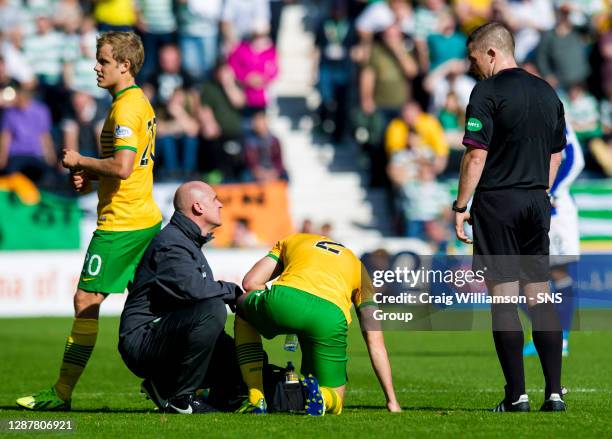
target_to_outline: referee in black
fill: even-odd
[[[456,234],[462,242],[472,243],[463,230],[466,221],[473,225],[474,269],[484,269],[487,288],[494,301],[491,306],[494,343],[506,382],[504,398],[492,411],[530,411],[529,399],[526,393],[522,352],[523,346],[523,332],[515,302],[522,289],[533,323],[533,339],[538,352],[545,379],[545,399],[541,411],[565,411],[565,404],[561,397],[562,333],[554,304],[543,299],[542,293],[549,294],[549,233],[551,209],[547,191],[554,180],[566,142],[563,106],[555,92],[545,81],[518,68],[514,56],[514,40],[510,31],[502,24],[493,22],[481,26],[470,35],[467,44],[472,69],[481,79],[472,92],[466,114],[466,124],[463,142],[467,149],[462,160],[457,201],[453,204]],[[466,208],[473,193],[474,197],[469,213]]]

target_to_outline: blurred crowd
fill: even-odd
[[[612,4],[606,0],[380,0],[363,2],[330,1],[320,3],[323,12],[315,31],[318,62],[318,84],[321,101],[318,116],[320,130],[338,143],[350,139],[357,142],[368,159],[370,185],[388,189],[395,231],[398,235],[419,238],[431,243],[434,252],[446,252],[452,236],[449,225],[451,199],[449,181],[457,178],[461,158],[465,111],[471,91],[477,80],[468,69],[466,41],[472,30],[488,21],[499,21],[507,25],[515,34],[517,62],[524,68],[548,81],[558,92],[564,104],[568,121],[576,132],[587,161],[583,177],[601,178],[612,177],[612,127],[610,123],[612,88]]]
[[[515,33],[517,62],[555,87],[564,102],[567,118],[575,130],[586,157],[585,177],[603,178],[612,176],[612,4],[607,0],[301,0],[308,9],[315,48],[316,82],[321,101],[315,116],[317,133],[337,145],[356,141],[368,163],[369,185],[388,189],[396,234],[432,241],[437,251],[444,251],[451,235],[448,228],[450,199],[448,179],[457,178],[461,156],[465,108],[477,79],[469,72],[465,42],[471,30],[490,20],[502,21]],[[112,98],[96,86],[95,61],[96,34],[109,30],[135,30],[142,38],[147,58],[137,80],[154,105],[158,121],[156,167],[157,179],[203,177],[210,183],[287,180],[280,141],[270,130],[266,110],[270,98],[269,87],[279,73],[276,46],[281,15],[287,0],[0,0],[0,172],[22,171],[43,186],[61,178],[57,157],[62,146],[90,155],[98,155],[100,129]]]
[[[98,156],[99,134],[113,97],[96,85],[96,37],[100,32],[133,30],[141,36],[146,56],[137,81],[151,101],[157,117],[156,179],[204,178],[211,183],[263,181],[287,179],[279,140],[269,130],[266,113],[269,97],[269,87],[279,73],[275,45],[283,2],[261,0],[0,0],[0,173],[22,172],[42,187],[55,188],[65,181],[58,159],[62,148],[74,149],[85,155]]]

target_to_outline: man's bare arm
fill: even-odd
[[[256,290],[262,290],[266,288],[266,283],[276,278],[282,273],[283,267],[282,263],[268,256],[266,256],[257,262],[245,276],[242,283],[242,286],[245,292],[248,292]]]
[[[374,70],[370,67],[364,67],[361,72],[359,76],[359,85],[360,101],[362,109],[366,114],[370,114],[375,110],[374,93],[375,78],[376,78]]]
[[[4,169],[8,164],[9,151],[12,138],[10,132],[7,130],[3,130],[0,134],[0,169]]]
[[[458,194],[457,199],[457,207],[466,207],[477,186],[482,174],[488,152],[484,149],[471,147],[467,147],[462,160],[460,173]],[[466,234],[464,228],[464,222],[468,221],[471,225],[471,217],[469,211],[461,213],[455,212],[455,229],[457,238],[463,242],[469,244],[473,243]]]
[[[460,172],[458,193],[457,200],[457,204],[460,208],[466,206],[473,194],[481,177],[488,152],[484,149],[472,147],[467,147],[467,148],[462,159]]]
[[[392,372],[390,363],[384,340],[383,330],[375,330],[365,329],[366,324],[361,321],[365,318],[363,312],[358,312],[360,323],[362,326],[362,334],[367,347],[372,366],[385,396],[388,410],[392,412],[400,412],[401,408],[395,394],[392,378]],[[367,307],[366,308],[371,309],[374,307]]]
[[[553,185],[559,168],[562,161],[562,152],[558,152],[551,155],[550,167],[549,178],[549,190]]]
[[[99,159],[82,156],[78,152],[64,149],[62,163],[64,167],[74,172],[80,171],[84,171],[89,175],[101,176],[118,178],[124,180],[130,177],[134,164],[135,152],[128,149],[123,149],[116,151],[113,156],[107,158]]]

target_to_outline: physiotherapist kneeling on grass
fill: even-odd
[[[213,189],[205,183],[196,181],[183,184],[177,190],[174,200],[175,212],[169,223],[152,241],[139,265],[121,317],[119,349],[125,363],[132,372],[144,379],[142,389],[161,411],[173,413],[205,413],[219,409],[231,409],[226,402],[235,398],[242,384],[234,353],[233,340],[224,331],[227,314],[225,304],[233,304],[237,294],[241,293],[240,287],[230,282],[216,281],[201,248],[212,236],[211,231],[221,225],[220,210],[222,206]],[[196,395],[196,389],[211,388],[207,399]]]

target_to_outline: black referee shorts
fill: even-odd
[[[473,270],[484,270],[485,279],[494,281],[507,282],[519,280],[527,282],[543,282],[549,280],[549,235],[551,212],[550,202],[544,189],[502,189],[489,191],[480,191],[475,194],[470,213],[473,221],[474,260]]]

